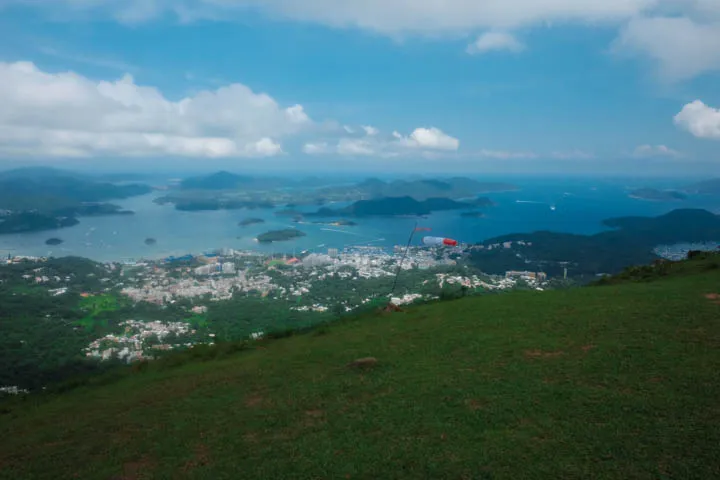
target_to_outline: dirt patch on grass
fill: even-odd
[[[720,294],[716,293],[709,293],[704,295],[704,297],[712,303],[718,305],[720,305]]]
[[[186,463],[183,468],[183,471],[187,472],[210,464],[210,452],[207,446],[203,444],[197,444],[194,450],[193,458]]]
[[[594,345],[589,344],[581,347],[581,350],[585,353],[586,353],[596,348],[596,346]]]
[[[305,411],[306,415],[312,418],[321,418],[325,415],[324,411],[320,410],[309,410]]]
[[[487,403],[480,400],[474,399],[470,399],[465,401],[466,406],[472,411],[477,411],[485,408]]]
[[[138,460],[131,462],[126,462],[123,466],[123,474],[111,478],[111,480],[132,480],[149,479],[153,477],[152,473],[157,463],[152,459],[148,457],[143,457]]]
[[[553,351],[531,350],[526,350],[524,353],[526,358],[543,359],[560,357],[566,353],[562,351]]]
[[[251,408],[256,408],[263,405],[265,402],[264,397],[258,394],[252,394],[254,395],[247,396],[244,401],[245,406]]]

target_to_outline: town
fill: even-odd
[[[544,272],[509,271],[504,275],[487,275],[466,263],[467,247],[411,247],[397,246],[391,249],[371,247],[330,248],[322,252],[270,256],[256,252],[225,248],[197,255],[97,264],[88,260],[76,267],[65,265],[63,259],[9,256],[5,262],[8,267],[24,268],[18,280],[58,299],[75,295],[79,297],[79,310],[87,317],[78,322],[59,318],[75,331],[98,335],[89,339],[82,353],[89,360],[130,362],[155,358],[164,352],[224,340],[257,339],[280,324],[311,324],[370,308],[391,304],[397,307],[456,296],[499,292],[519,288],[541,291],[551,287],[551,281]],[[244,311],[250,319],[221,328],[214,320],[221,316],[212,313],[226,304],[232,304],[234,311]],[[124,319],[113,313],[121,304],[130,309]],[[278,310],[273,321],[267,313],[269,307]],[[56,318],[48,313],[48,320]]]

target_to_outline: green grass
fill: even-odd
[[[720,306],[704,296],[720,292],[720,271],[706,262],[679,265],[659,280],[547,292],[520,292],[425,305],[394,314],[376,314],[343,321],[306,334],[263,342],[247,350],[217,356],[200,350],[139,367],[119,380],[5,405],[0,420],[0,478],[312,479],[537,479],[705,479],[720,478]],[[377,367],[360,372],[346,367],[347,362],[367,355],[378,358]]]
[[[87,329],[91,329],[97,322],[97,317],[101,315],[102,313],[116,311],[121,307],[117,297],[113,295],[105,294],[107,295],[99,295],[82,298],[79,305],[80,309],[86,316],[79,320],[78,319],[78,324],[85,327]],[[106,321],[102,324],[106,326]]]

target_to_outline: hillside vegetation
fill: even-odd
[[[334,324],[306,334],[254,343],[202,348],[124,370],[119,378],[103,377],[60,394],[32,396],[0,404],[0,478],[98,479],[185,478],[360,478],[455,479],[596,478],[601,479],[720,478],[720,370],[720,263],[717,256],[706,256],[697,260],[630,271],[605,285],[547,292],[517,292],[418,306],[399,313],[371,315]],[[376,357],[377,365],[351,369],[347,363],[363,357]]]

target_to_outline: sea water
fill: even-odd
[[[295,224],[291,218],[274,215],[283,208],[224,211],[185,212],[176,210],[172,205],[157,205],[153,199],[164,194],[159,192],[115,202],[125,209],[133,210],[135,215],[80,218],[80,224],[67,229],[0,236],[0,255],[64,256],[73,255],[100,261],[118,261],[160,258],[202,253],[220,248],[275,253],[298,254],[303,251],[326,252],[328,248],[343,248],[353,246],[375,246],[388,248],[406,244],[414,225],[432,229],[431,235],[454,238],[462,243],[475,243],[500,235],[544,230],[580,234],[594,234],[606,229],[601,222],[608,218],[624,216],[657,216],[677,208],[704,208],[720,214],[720,197],[696,196],[677,202],[655,202],[628,198],[628,190],[635,188],[653,186],[663,187],[648,181],[576,179],[572,181],[546,178],[514,181],[521,189],[517,191],[486,194],[497,206],[483,209],[485,218],[463,218],[460,211],[437,212],[423,218],[368,218],[352,219],[358,226],[335,226],[307,223]],[[308,235],[289,241],[261,245],[254,240],[262,232],[285,228],[297,228]],[[240,227],[237,222],[249,217],[265,219],[266,223]],[[52,237],[62,238],[64,244],[49,247],[44,241]],[[157,244],[145,245],[146,238],[156,238]],[[419,244],[423,234],[417,234],[412,243]],[[318,207],[307,207],[299,209],[309,213]],[[334,204],[330,208],[339,208],[346,204]],[[308,218],[309,221],[333,219]]]

